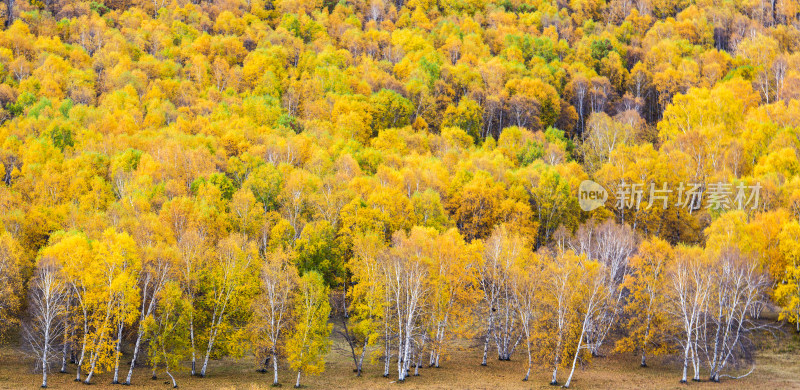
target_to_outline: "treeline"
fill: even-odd
[[[403,379],[425,365],[439,365],[455,342],[478,337],[484,347],[484,362],[525,354],[530,363],[553,366],[552,381],[569,382],[576,364],[613,351],[635,351],[643,357],[675,353],[683,363],[683,377],[718,379],[750,364],[761,310],[774,309],[800,330],[800,101],[800,40],[795,2],[609,1],[243,1],[16,1],[6,1],[6,27],[0,34],[0,321],[4,335],[20,334],[42,371],[75,368],[77,379],[90,383],[97,373],[112,371],[115,382],[129,382],[132,366],[148,366],[171,377],[188,361],[192,375],[205,375],[211,358],[254,354],[277,374],[284,359],[297,376],[321,372],[334,318],[350,346],[356,371],[374,358],[382,359],[385,374]],[[580,182],[591,178],[609,191],[605,207],[583,212],[578,203]],[[673,191],[668,199],[654,201],[654,189]]]
[[[295,385],[300,386],[301,374],[322,373],[331,331],[331,301],[340,303],[341,334],[349,345],[356,374],[360,376],[365,362],[380,360],[385,378],[396,374],[400,382],[424,367],[439,367],[456,341],[477,336],[483,340],[483,366],[496,354],[498,361],[510,360],[515,353],[527,357],[526,381],[534,364],[553,368],[551,384],[560,383],[559,368],[569,370],[563,386],[570,387],[576,364],[608,352],[636,352],[644,367],[648,356],[673,354],[683,362],[681,381],[700,380],[703,369],[713,382],[738,369],[754,367],[754,335],[767,325],[756,320],[769,301],[770,279],[753,253],[743,252],[727,227],[733,221],[720,219],[709,227],[709,238],[715,245],[674,247],[657,237],[641,241],[627,225],[589,221],[570,236],[560,229],[555,246],[534,252],[528,239],[500,224],[486,240],[467,242],[455,228],[442,232],[423,226],[396,232],[388,243],[376,232],[356,234],[352,257],[346,265],[352,286],[344,300],[331,299],[323,276],[314,270],[298,275],[295,252],[279,247],[261,256],[254,245],[236,233],[220,241],[216,249],[179,245],[178,249],[150,248],[140,253],[130,235],[107,230],[99,240],[90,240],[82,233],[57,234],[43,252],[29,287],[29,313],[22,327],[28,344],[41,365],[46,387],[49,367],[55,360],[64,373],[73,362],[79,379],[90,384],[95,372],[113,371],[113,383],[130,383],[135,364],[150,363],[154,378],[161,369],[177,384],[174,373],[191,360],[191,375],[206,376],[210,356],[254,354],[279,385],[279,360],[285,359],[297,374]],[[131,363],[120,375],[122,346],[127,341],[132,348]],[[251,340],[254,349],[242,350],[241,341]]]

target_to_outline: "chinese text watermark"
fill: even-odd
[[[621,182],[614,193],[615,202],[614,207],[618,209],[651,209],[656,206],[666,210],[670,205],[679,208],[684,208],[690,212],[703,208],[711,210],[750,209],[756,209],[758,206],[761,187],[760,183],[751,185],[718,182],[705,184],[699,183],[679,183],[677,188],[671,188],[668,183],[629,183]],[[590,180],[584,180],[579,186],[579,204],[582,210],[591,211],[605,204],[609,196],[608,192],[602,185]]]

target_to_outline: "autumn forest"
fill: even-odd
[[[84,384],[126,384],[151,388],[225,386],[237,376],[218,362],[262,374],[251,389],[275,386],[391,388],[448,373],[506,367],[510,379],[492,388],[524,386],[605,387],[591,378],[611,366],[663,373],[664,383],[629,376],[633,386],[755,385],[768,360],[800,368],[800,85],[800,1],[779,0],[4,0],[0,7],[0,251],[0,388],[83,388]],[[457,378],[436,387],[469,387]],[[800,386],[796,379],[770,388]]]

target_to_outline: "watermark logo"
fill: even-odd
[[[745,210],[754,210],[758,208],[760,196],[761,184],[757,183],[750,185],[718,182],[705,184],[697,183],[679,183],[676,189],[672,190],[666,182],[657,187],[655,183],[628,183],[622,182],[612,188],[614,208],[618,210],[630,209],[635,210],[643,209],[647,210],[660,205],[665,211],[671,203],[675,208],[682,208],[691,213],[702,208],[713,210],[728,210],[732,209]],[[608,191],[600,184],[590,180],[585,180],[580,183],[578,195],[580,208],[585,211],[592,211],[604,205],[609,197]]]
[[[580,183],[578,195],[579,195],[579,206],[584,211],[591,211],[603,206],[608,198],[608,193],[602,185],[590,180],[585,180]]]
[[[658,187],[653,183],[646,184],[642,183],[627,183],[621,182],[614,193],[616,199],[615,208],[620,209],[631,209],[640,210],[640,208],[649,209],[660,202],[663,209],[667,209],[671,198],[675,201],[674,206],[678,208],[683,208],[690,212],[701,209],[705,204],[705,209],[714,210],[729,210],[733,209],[744,210],[748,209],[753,210],[757,209],[759,204],[761,185],[757,183],[750,185],[719,182],[714,182],[705,184],[699,183],[679,183],[677,189],[670,189],[667,183],[663,183]],[[646,202],[644,198],[649,194]]]

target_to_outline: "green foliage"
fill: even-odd
[[[609,39],[603,39],[592,42],[591,47],[591,55],[594,60],[599,61],[605,58],[610,52],[614,50],[614,47]]]
[[[521,167],[527,166],[531,164],[537,160],[541,159],[544,153],[543,145],[537,142],[533,141],[527,141],[524,146],[517,156],[518,162]]]
[[[736,68],[730,70],[722,79],[722,81],[726,81],[734,79],[739,77],[745,80],[753,80],[756,76],[756,68],[751,65],[743,65]]]
[[[373,122],[372,127],[376,132],[383,129],[407,126],[410,124],[410,119],[413,109],[412,103],[396,92],[388,89],[383,89],[378,92],[370,96],[369,101],[372,111]]]
[[[477,143],[480,141],[480,131],[483,126],[483,109],[474,100],[467,98],[463,98],[455,108],[449,108],[444,114],[443,126],[460,128],[473,138],[474,142]]]
[[[92,0],[89,4],[90,9],[94,12],[99,13],[97,14],[103,15],[111,10],[105,5],[105,4],[93,1]]]
[[[344,270],[338,243],[333,227],[326,221],[315,221],[305,226],[299,238],[295,244],[295,248],[297,252],[296,266],[302,275],[312,271],[321,274],[324,281],[327,286],[336,286],[342,282]]]
[[[54,146],[62,150],[63,151],[66,147],[70,147],[74,146],[74,142],[72,132],[70,128],[63,127],[56,125],[51,129],[50,133],[50,137]]]
[[[549,127],[545,132],[545,137],[548,142],[557,143],[562,144],[567,152],[568,153],[572,153],[574,149],[574,144],[570,138],[569,140],[566,136],[565,131],[553,127]]]

